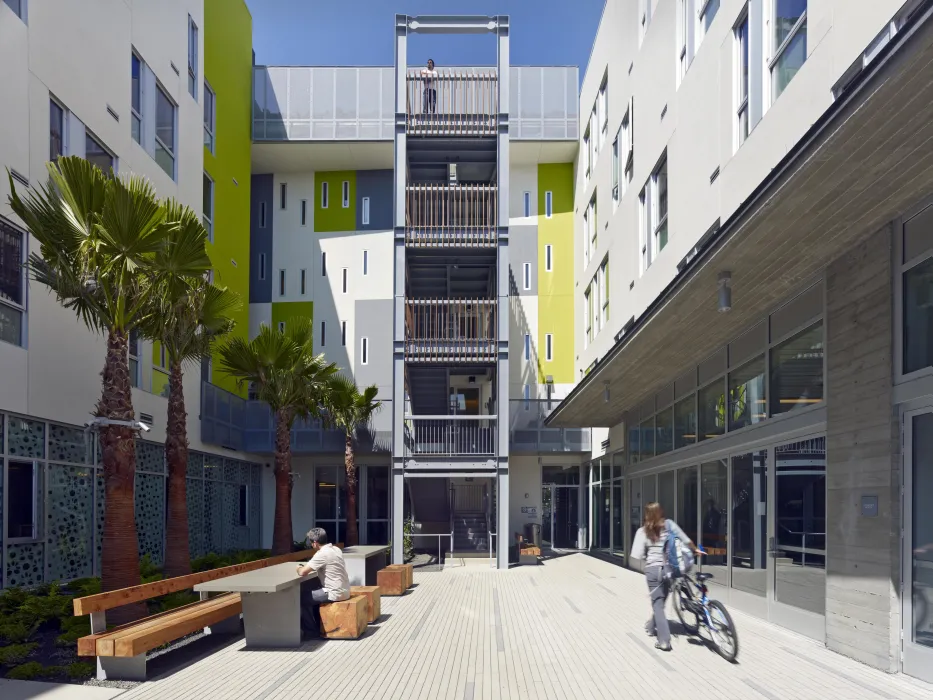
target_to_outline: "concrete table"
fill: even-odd
[[[355,546],[343,548],[343,554],[351,586],[372,586],[377,585],[377,572],[387,565],[387,554],[388,550],[386,546]]]
[[[247,646],[274,648],[298,648],[301,643],[300,614],[300,582],[314,578],[314,573],[302,577],[297,574],[298,562],[288,562],[211,581],[198,584],[193,588],[199,593],[216,592],[239,592],[241,596],[246,642]]]

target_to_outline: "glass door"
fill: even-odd
[[[542,488],[542,530],[541,534],[542,544],[542,548],[552,548],[553,544],[553,527],[552,508],[553,486],[545,484]]]
[[[902,597],[903,648],[902,671],[927,682],[933,682],[933,510],[929,507],[933,500],[933,407],[905,414],[904,502],[904,546],[902,579],[905,593]]]
[[[552,530],[553,534],[552,546],[557,549],[578,549],[579,517],[579,486],[552,486],[553,491],[551,509],[553,526]]]
[[[330,541],[336,543],[344,543],[346,536],[346,498],[345,475],[343,468],[334,466],[317,466],[314,471],[315,475],[315,526],[324,528]]]

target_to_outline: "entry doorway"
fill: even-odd
[[[580,487],[576,485],[562,485],[544,484],[542,488],[542,544],[552,549],[570,549],[574,550],[579,548],[579,507]]]

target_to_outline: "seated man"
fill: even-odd
[[[319,608],[322,603],[346,600],[350,598],[350,584],[342,551],[329,543],[325,530],[321,528],[312,528],[306,535],[306,545],[316,552],[307,564],[299,564],[297,569],[300,576],[307,576],[313,572],[317,574],[317,578],[301,583],[301,628],[303,637],[310,638],[320,637],[320,619]]]

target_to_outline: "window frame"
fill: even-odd
[[[287,211],[287,182],[280,182],[279,193],[280,206],[280,210]]]
[[[524,358],[527,362],[531,360],[531,335],[528,333],[524,333]]]
[[[210,208],[210,214],[204,211],[203,206],[203,201],[204,197],[202,195],[202,223],[208,234],[208,241],[214,243],[214,230],[213,226],[214,222],[215,200],[215,182],[205,170],[203,173],[203,182],[202,187],[210,183],[210,194],[209,198]]]
[[[57,158],[68,154],[68,117],[69,113],[66,107],[50,93],[49,96],[50,116],[49,137],[49,160],[55,162]],[[58,156],[52,156],[52,134],[51,109],[53,105],[61,112],[61,122],[60,147]]]
[[[553,361],[553,334],[549,333],[545,333],[545,361],[549,362]]]
[[[721,0],[697,0],[699,4],[696,15],[697,17],[696,30],[695,49],[694,53],[696,53],[701,45],[703,40],[708,33],[708,27],[706,27],[706,17],[710,9],[713,9],[712,16],[709,21],[710,27],[715,20],[721,8]]]
[[[608,69],[604,76],[599,89],[597,99],[597,103],[598,107],[597,111],[598,115],[599,139],[599,151],[601,151],[605,143],[608,133]]]
[[[553,248],[552,244],[545,244],[545,272],[553,272]]]
[[[326,251],[322,251],[321,256],[321,277],[326,279],[327,275],[327,262]]]
[[[602,303],[602,328],[608,324],[609,316],[609,296],[610,288],[609,265],[609,256],[607,254],[601,263],[598,273],[601,278],[599,285]]]
[[[20,318],[19,325],[19,340],[14,344],[18,347],[25,347],[28,295],[28,290],[25,263],[28,258],[28,248],[29,236],[27,232],[8,219],[0,216],[0,235],[19,236],[20,259],[16,267],[17,277],[19,284],[19,294],[21,301],[0,297],[0,304],[19,313]],[[2,430],[2,421],[0,421],[0,430]]]
[[[102,143],[102,140],[95,135],[91,130],[85,127],[85,159],[87,159],[87,142],[90,141],[94,142],[103,152],[109,155],[111,164],[110,167],[115,174],[117,171],[117,166],[118,162],[116,157],[112,150]]]
[[[744,144],[751,132],[750,111],[750,100],[752,80],[750,41],[750,24],[748,3],[747,2],[733,28],[733,36],[735,63],[737,69],[734,75],[735,112],[735,151]],[[744,40],[742,34],[744,28]]]
[[[306,296],[307,284],[307,270],[303,268],[300,271],[300,284],[299,284],[301,296]]]
[[[188,18],[188,91],[194,100],[198,100],[197,90],[198,80],[199,33],[199,28],[189,13]]]
[[[287,288],[286,283],[286,270],[283,268],[279,268],[279,297],[285,297]]]
[[[266,229],[266,203],[264,200],[259,202],[259,210],[258,214],[259,216],[258,227],[262,229]]]
[[[677,61],[677,78],[676,83],[678,87],[683,80],[686,74],[690,64],[690,57],[688,53],[689,42],[688,41],[688,16],[690,9],[690,0],[677,0],[678,5],[676,21],[677,49],[676,59]]]
[[[524,262],[522,276],[523,274],[523,290],[528,292],[531,288],[531,266],[530,262]]]
[[[40,511],[40,500],[43,496],[40,480],[40,472],[44,463],[39,460],[10,456],[7,461],[7,467],[3,474],[6,488],[4,494],[8,500],[13,496],[9,478],[9,466],[13,463],[24,465],[31,465],[32,471],[32,522],[31,527],[33,535],[14,537],[9,535],[10,527],[9,517],[11,513],[9,508],[5,509],[1,526],[6,534],[6,543],[12,544],[24,544],[40,542],[44,540],[42,532],[42,519]],[[3,465],[3,460],[0,458],[0,469]]]
[[[344,267],[341,268],[342,274],[342,294],[348,294],[348,268]]]
[[[347,179],[342,182],[342,208],[346,209],[350,207],[350,183]]]
[[[258,275],[258,279],[262,281],[266,279],[266,253],[260,253],[258,263],[259,268]]]
[[[320,347],[326,347],[326,323],[323,319],[320,323]]]
[[[593,342],[594,336],[594,308],[592,287],[592,283],[586,287],[584,294],[585,346],[586,347]]]
[[[612,144],[612,161],[611,166],[612,198],[614,207],[618,206],[620,199],[620,181],[621,177],[620,166],[620,140],[622,129],[621,124]]]
[[[523,191],[523,216],[528,219],[531,215],[531,201],[530,197],[531,195],[530,191]]]
[[[329,209],[329,184],[326,180],[321,182],[321,209]]]
[[[808,4],[779,46],[774,46],[774,29],[777,23],[776,13],[779,0],[769,0],[769,19],[772,30],[768,34],[768,41],[771,48],[771,56],[768,62],[768,78],[770,82],[770,103],[773,104],[783,92],[775,94],[776,84],[774,77],[774,70],[780,60],[787,51],[791,43],[807,24],[808,18],[809,1],[805,0]],[[808,57],[805,55],[801,68],[806,61]]]
[[[142,110],[144,89],[143,91],[143,68],[144,62],[134,47],[131,51],[131,98],[130,102],[131,122],[131,136],[135,142],[142,145],[143,118]],[[139,111],[133,105],[135,94],[132,85],[133,79],[132,75],[134,63],[138,64],[138,77],[137,82]],[[132,133],[134,125],[136,128],[136,134]]]
[[[361,365],[369,365],[368,341],[368,337],[361,337]]]
[[[368,268],[369,270],[368,261],[368,249],[364,249],[362,252],[362,276],[368,276]]]
[[[346,348],[346,339],[347,323],[345,320],[341,322],[341,346]]]
[[[171,157],[172,163],[172,172],[168,173],[155,157],[156,162],[165,173],[174,181],[177,179],[177,173],[178,169],[177,165],[178,117],[178,106],[171,97],[167,90],[157,81],[156,84],[156,127],[154,130],[155,147],[161,146],[167,154]],[[172,109],[172,135],[173,145],[170,149],[159,135],[158,106],[159,93],[161,93]]]
[[[210,85],[207,80],[203,80],[204,100],[204,126],[205,146],[213,156],[216,154],[215,146],[216,124],[216,93]]]
[[[370,197],[366,196],[362,197],[361,204],[361,223],[364,227],[370,224]]]
[[[299,214],[300,226],[307,226],[307,200],[303,198],[300,202],[300,209]]]
[[[654,215],[658,217],[657,221],[652,219],[653,228],[652,233],[653,259],[656,259],[667,243],[660,245],[660,230],[669,223],[669,181],[667,175],[667,154],[666,149],[651,176],[652,202],[652,208]],[[665,195],[668,201],[663,216],[658,216],[660,209],[660,191],[659,180],[662,169],[665,176]],[[669,239],[669,226],[667,235]]]

